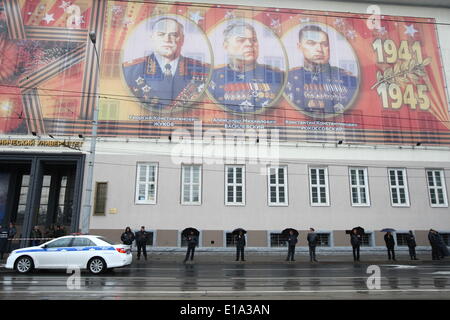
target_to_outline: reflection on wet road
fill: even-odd
[[[209,264],[191,263],[185,264],[149,262],[135,263],[130,267],[107,272],[100,276],[94,276],[86,272],[81,272],[77,288],[71,290],[67,283],[76,283],[71,275],[61,271],[41,271],[26,275],[20,275],[8,270],[0,269],[0,299],[221,299],[398,299],[450,299],[450,264],[423,264],[414,266],[390,265],[379,265],[381,273],[379,290],[369,290],[367,286],[368,277],[372,275],[366,271],[369,264],[334,263],[330,264],[238,264]]]

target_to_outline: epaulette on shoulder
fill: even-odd
[[[340,73],[343,74],[347,76],[354,76],[353,73],[352,73],[349,71],[342,68],[336,67],[331,67]]]
[[[228,65],[226,64],[220,64],[222,65],[218,65],[214,67],[214,70],[222,69],[226,67]]]
[[[299,71],[303,71],[304,69],[304,67],[300,66],[298,67],[296,67],[289,70],[289,72]]]
[[[283,71],[276,67],[269,65],[263,65],[263,67],[266,67],[264,68],[275,72],[281,72],[279,73],[283,72]]]
[[[123,63],[124,67],[127,67],[135,65],[142,63],[146,61],[146,57],[140,57],[142,58],[135,59],[131,61],[125,62]]]

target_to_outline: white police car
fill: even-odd
[[[64,269],[76,267],[82,269],[87,269],[94,274],[99,274],[111,268],[122,267],[131,264],[132,260],[131,247],[126,245],[116,245],[105,238],[100,236],[88,235],[73,235],[58,238],[34,247],[23,248],[12,251],[7,260],[5,268],[10,269],[14,269],[20,273],[27,273],[34,269]]]

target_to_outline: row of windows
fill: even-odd
[[[137,168],[136,195],[136,204],[156,204],[158,167],[157,163],[138,163]],[[267,197],[269,206],[288,206],[288,166],[283,166],[267,167]],[[202,165],[182,165],[181,182],[181,203],[187,205],[200,205],[202,201]],[[225,165],[225,205],[245,205],[245,165]],[[328,167],[309,167],[310,202],[311,206],[330,206],[330,201],[328,175]],[[352,206],[370,206],[370,199],[368,175],[368,168],[349,167],[349,181]],[[393,207],[409,207],[410,203],[406,171],[406,168],[388,168],[388,178],[391,203]],[[431,207],[448,207],[448,199],[445,184],[444,171],[440,169],[426,169],[427,185],[430,203]]]
[[[270,247],[276,248],[279,247],[287,247],[286,237],[281,233],[270,233],[269,235]],[[319,232],[315,234],[317,234],[318,238],[318,242],[317,246],[322,247],[333,247],[332,237],[332,233],[323,233]],[[361,245],[363,247],[373,247],[375,246],[373,233],[369,232],[363,235]],[[396,246],[407,246],[407,238],[410,233],[395,233],[396,241]],[[230,232],[225,232],[225,243],[226,247],[233,247],[236,245],[235,240],[235,236]],[[441,234],[446,245],[450,247],[450,233],[439,233]],[[154,232],[149,232],[149,236],[147,239],[147,245],[152,246],[154,245]],[[185,238],[180,235],[180,247],[186,247],[187,245]],[[307,245],[304,239],[300,239],[300,241],[298,245],[303,246]]]

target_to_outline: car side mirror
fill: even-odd
[[[42,247],[43,249],[47,249],[49,247],[47,245],[43,245]]]

